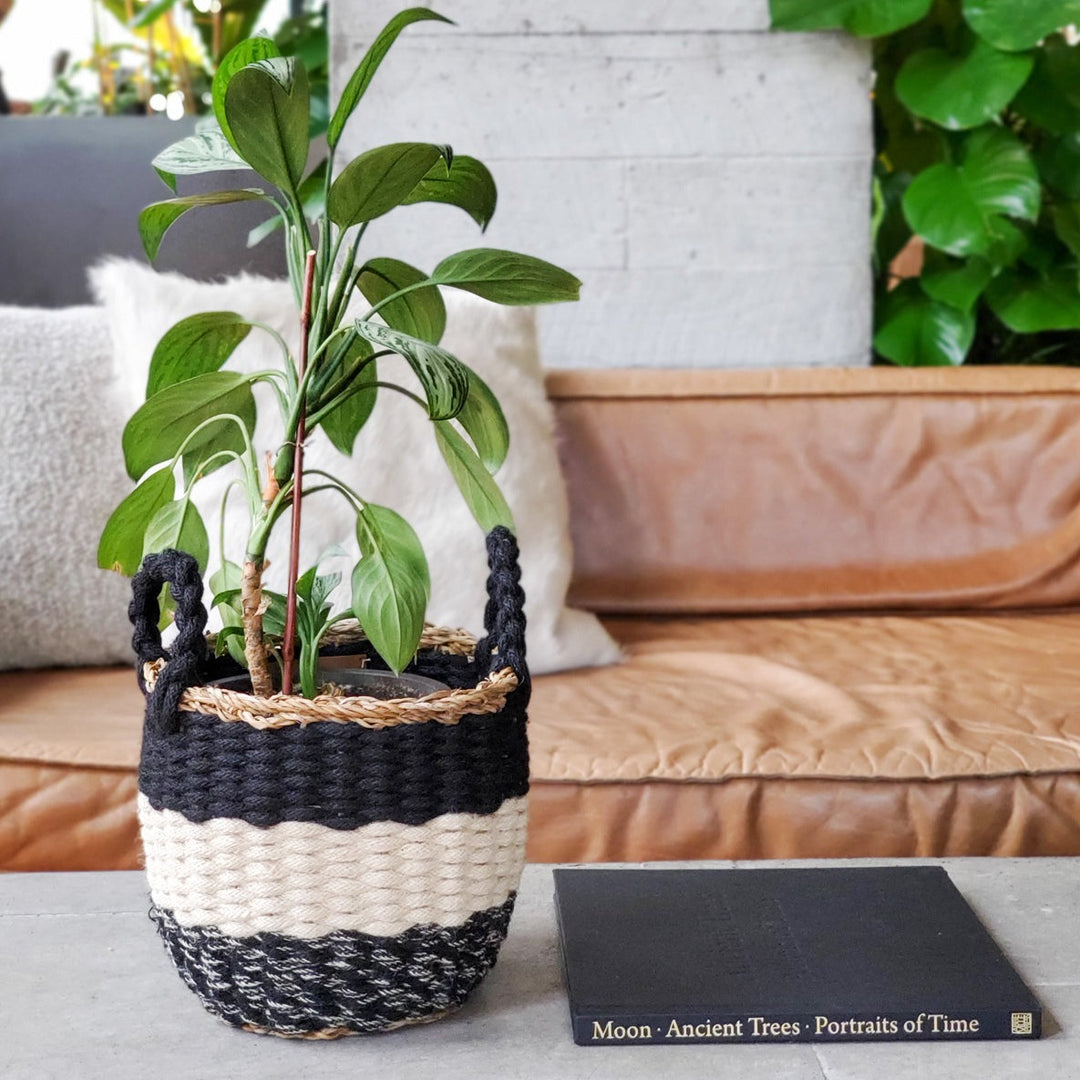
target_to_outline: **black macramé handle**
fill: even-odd
[[[134,628],[132,643],[137,657],[137,675],[140,687],[145,690],[142,668],[144,664],[163,658],[168,660],[147,700],[146,723],[157,732],[164,734],[176,729],[180,700],[185,690],[199,682],[207,654],[205,635],[207,612],[202,602],[203,584],[197,562],[191,555],[173,549],[146,556],[132,583],[133,595],[129,608],[129,617]],[[164,584],[169,585],[176,604],[175,623],[178,633],[170,650],[164,650],[158,625],[160,614],[158,598]]]
[[[484,619],[486,636],[477,643],[476,660],[479,672],[484,676],[505,666],[510,666],[519,679],[519,688],[513,692],[527,703],[532,688],[526,662],[524,592],[520,585],[519,547],[515,535],[503,526],[498,526],[487,535],[487,548],[490,574],[487,583],[488,598]]]

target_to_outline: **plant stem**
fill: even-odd
[[[306,431],[304,402],[301,398],[294,450],[292,512],[285,627],[282,654],[283,665],[282,690],[283,694],[291,694],[293,689],[297,596],[296,591],[298,573],[302,499],[303,461],[303,447]],[[314,283],[316,252],[308,249],[305,259],[300,348],[298,360],[298,375],[302,384],[305,375],[312,316],[312,295]]]
[[[252,684],[252,692],[258,696],[267,697],[273,693],[273,688],[266,649],[263,639],[262,626],[262,592],[261,581],[263,565],[262,557],[254,559],[248,555],[242,569],[241,594],[242,619],[244,631],[244,649]]]

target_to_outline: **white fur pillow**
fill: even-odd
[[[0,457],[5,461],[0,490],[0,669],[131,661],[131,630],[126,613],[131,588],[125,579],[96,569],[96,552],[101,529],[113,507],[131,489],[117,447],[129,404],[111,372],[109,335],[100,309],[88,306],[56,310],[0,307],[0,359],[4,384],[0,397]]]
[[[545,396],[532,311],[500,307],[458,290],[443,290],[449,316],[444,346],[476,370],[493,390],[503,406],[511,432],[511,449],[497,479],[514,514],[521,551],[528,620],[528,659],[534,673],[615,662],[619,650],[594,615],[565,607],[572,560],[568,526],[568,504],[554,443],[552,410]],[[319,431],[306,443],[305,464],[336,474],[365,498],[396,509],[413,525],[422,540],[431,569],[432,593],[427,617],[438,623],[482,632],[487,570],[484,537],[459,494],[421,409],[401,395],[384,390],[349,459],[340,454]],[[114,349],[114,368],[127,389],[129,413],[143,401],[149,361],[159,337],[178,319],[206,310],[232,311],[274,327],[293,344],[299,331],[291,289],[286,282],[243,276],[218,284],[198,283],[133,261],[111,260],[91,271],[92,290],[105,308]],[[329,545],[340,544],[356,560],[355,517],[337,495],[327,492],[305,502],[301,568],[311,565]],[[248,371],[278,365],[276,349],[270,336],[254,329],[226,365]],[[193,491],[215,549],[220,500],[228,469],[202,480]],[[287,551],[287,520],[281,521],[268,548],[268,584],[283,591]],[[247,529],[237,493],[226,517],[226,548],[233,561],[241,561]],[[256,446],[272,450],[282,439],[271,400],[261,397]],[[384,361],[379,375],[420,391],[404,362]],[[349,606],[348,572],[334,599],[341,608]],[[349,568],[344,559],[326,564],[328,570]],[[119,458],[119,429],[112,452]]]

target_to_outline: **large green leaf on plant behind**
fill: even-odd
[[[923,292],[916,281],[910,280],[899,285],[888,294],[877,317],[878,328],[873,341],[875,351],[900,366],[945,366],[962,364],[974,340],[976,318],[970,313],[932,299]]]
[[[1028,272],[1006,271],[999,275],[987,290],[986,297],[988,304],[1001,321],[1011,330],[1017,333],[1033,333],[1056,330],[1080,330],[1080,293],[1075,265],[1055,267],[1046,276]]]
[[[123,432],[122,442],[127,470],[132,479],[137,479],[155,465],[173,458],[187,439],[201,424],[216,417],[223,417],[219,422],[207,424],[187,445],[186,454],[206,456],[220,450],[242,451],[245,446],[243,435],[235,422],[223,418],[229,414],[238,417],[249,433],[255,428],[256,408],[249,377],[241,373],[218,371],[204,374],[168,387],[147,400],[129,420]]]
[[[1051,217],[1056,235],[1069,249],[1076,256],[1080,257],[1080,201],[1054,207]]]
[[[367,151],[351,161],[334,180],[329,194],[328,207],[330,219],[343,228],[373,220],[400,205],[441,159],[445,170],[453,160],[449,147],[424,143],[406,142],[380,146]]]
[[[187,552],[197,560],[200,570],[205,570],[209,557],[209,541],[206,529],[199,512],[189,498],[182,498],[168,503],[159,509],[149,523],[144,539],[143,556],[171,549]]]
[[[469,156],[455,155],[449,169],[445,171],[438,161],[401,204],[408,205],[426,202],[443,203],[456,206],[466,211],[480,227],[484,231],[494,215],[497,201],[497,189],[490,171],[478,160]]]
[[[327,128],[327,140],[331,150],[337,146],[346,123],[366,91],[381,63],[402,30],[412,23],[429,20],[439,21],[453,25],[452,21],[426,8],[414,7],[399,12],[390,20],[375,39],[348,80]]]
[[[433,420],[445,420],[456,416],[464,406],[469,392],[469,370],[449,352],[436,345],[372,321],[357,320],[355,326],[357,333],[377,347],[388,349],[401,356],[407,361],[422,385],[426,398],[429,417]]]
[[[435,433],[438,446],[469,509],[485,534],[497,526],[503,526],[514,531],[513,516],[502,492],[477,454],[449,421],[435,423]]]
[[[1011,221],[1005,218],[997,218],[992,220],[990,229],[991,241],[985,257],[995,271],[1013,265],[1022,255],[1028,244],[1028,233],[1023,229],[1019,228]]]
[[[230,82],[236,73],[250,64],[281,56],[279,48],[271,39],[263,37],[252,37],[240,42],[224,56],[219,65],[213,79],[211,91],[214,114],[225,137],[235,150],[239,149],[232,134],[225,108],[226,91]]]
[[[333,445],[343,454],[351,456],[356,439],[372,413],[377,398],[377,361],[371,360],[361,368],[354,378],[347,396],[320,421],[320,425]],[[358,339],[365,346],[370,350],[368,343]]]
[[[175,480],[171,469],[163,468],[146,477],[114,510],[107,523],[100,539],[97,555],[97,565],[101,568],[115,571],[127,576],[135,575],[141,565],[147,528],[159,509],[172,501],[175,491]]]
[[[771,24],[774,29],[807,31],[812,30],[843,29],[861,37],[876,37],[891,34],[922,19],[930,9],[932,0],[770,0]]]
[[[357,535],[361,556],[352,573],[353,611],[374,647],[395,672],[401,672],[412,659],[418,647],[430,592],[430,579],[427,561],[419,538],[405,519],[389,508],[367,503],[357,516]]]
[[[250,167],[236,152],[218,128],[193,134],[172,144],[156,156],[151,163],[163,181],[175,192],[177,175],[192,175],[218,171],[246,170]]]
[[[1046,142],[1036,153],[1036,159],[1041,177],[1046,184],[1070,200],[1080,200],[1080,130]]]
[[[961,58],[941,49],[925,49],[909,57],[897,75],[895,85],[900,100],[915,114],[948,129],[957,130],[976,127],[995,119],[1018,92],[1031,73],[1034,62],[1033,55],[1001,52],[977,37],[971,50]]]
[[[932,299],[956,308],[966,313],[971,311],[993,277],[994,270],[989,261],[981,256],[975,256],[966,261],[957,260],[929,249],[919,281],[924,292]]]
[[[1080,0],[963,0],[963,12],[965,20],[978,35],[996,48],[1009,51],[1023,51],[1034,47],[1044,38],[1063,27],[1080,22]]]
[[[530,256],[508,251],[482,248],[463,251],[448,257],[437,265],[430,278],[433,282],[466,290],[497,303],[508,305],[528,305],[579,300],[581,282],[570,273],[552,264]]]
[[[987,253],[992,243],[994,222],[1000,215],[1034,221],[1039,211],[1041,188],[1036,168],[1024,144],[1012,133],[1002,128],[988,127],[976,130],[964,139],[959,165],[942,163],[931,167],[914,178],[903,196],[904,213],[913,230],[932,246],[958,256]]]
[[[295,193],[303,177],[309,151],[309,86],[305,68],[295,57],[275,57],[250,64],[234,74],[225,92],[225,110],[233,140],[240,154],[259,174],[285,192]]]
[[[163,237],[170,227],[184,214],[193,208],[254,200],[267,199],[266,193],[259,189],[237,189],[197,195],[188,195],[151,204],[140,212],[138,220],[139,233],[148,258],[152,261],[156,259]]]
[[[143,29],[155,22],[175,6],[178,0],[153,0],[144,6],[142,10],[127,22],[128,27],[132,29]]]
[[[498,400],[487,384],[473,370],[469,368],[469,393],[465,404],[456,419],[468,435],[486,469],[494,474],[504,462],[509,448],[510,435],[507,423]]]
[[[437,285],[416,289],[384,304],[379,310],[380,317],[391,327],[417,338],[437,344],[442,337],[446,324],[446,308]],[[427,275],[413,266],[395,259],[378,257],[370,260],[362,267],[357,283],[359,290],[372,305],[380,304],[397,291],[427,280]]]
[[[1014,107],[1027,120],[1048,132],[1059,135],[1066,135],[1080,130],[1080,52],[1060,35],[1055,33],[1036,51],[1034,72],[1015,99]]]
[[[234,312],[205,312],[190,316],[173,325],[162,337],[155,348],[150,364],[146,393],[147,398],[175,383],[220,369],[236,348],[249,334],[252,324]]]

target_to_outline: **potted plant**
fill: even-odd
[[[216,125],[169,147],[152,164],[174,191],[176,175],[253,168],[267,186],[170,198],[143,209],[138,224],[151,260],[171,224],[194,207],[258,199],[279,216],[303,332],[295,358],[279,337],[281,365],[251,374],[226,370],[228,357],[255,326],[233,312],[209,312],[181,320],[164,335],[151,358],[146,400],[124,428],[124,458],[136,487],[112,514],[101,539],[99,564],[134,576],[131,610],[140,684],[148,695],[138,802],[154,920],[181,975],[213,1014],[248,1029],[304,1038],[381,1030],[432,1018],[458,1005],[491,966],[506,930],[522,865],[527,787],[525,626],[512,518],[492,475],[506,456],[509,434],[497,401],[478,375],[438,345],[446,316],[440,288],[456,286],[505,305],[575,300],[580,282],[548,262],[510,252],[479,248],[449,256],[429,274],[392,258],[360,259],[367,223],[401,205],[431,200],[461,207],[484,228],[495,209],[495,185],[483,164],[438,145],[402,143],[372,148],[338,169],[334,157],[342,131],[398,34],[412,22],[445,18],[417,7],[393,17],[360,61],[329,121],[326,159],[309,169],[309,93],[303,65],[261,37],[243,41],[225,57],[212,84]],[[332,475],[303,473],[303,444],[317,433],[348,454],[381,393],[401,392],[426,412],[449,470],[486,536],[491,574],[483,640],[424,626],[429,571],[419,539],[407,521]],[[303,501],[316,492],[333,492],[353,509],[361,558],[352,570],[352,611],[332,612],[328,598],[337,578],[296,566]],[[206,529],[190,497],[202,477],[219,468],[235,469],[251,516],[246,551],[221,562],[210,579],[225,626],[208,649],[202,577],[209,555]],[[443,689],[380,700],[372,688],[323,684],[316,661],[327,650],[359,654],[367,667],[436,678]],[[267,539],[290,519],[291,553],[285,596],[263,589]],[[285,433],[279,446],[254,447],[256,383],[271,386]],[[411,368],[423,391],[417,395],[382,376],[391,357]],[[176,640],[165,650],[159,629],[165,584],[175,605]],[[360,319],[345,314],[356,293],[371,306]],[[244,671],[243,689],[215,681]]]

